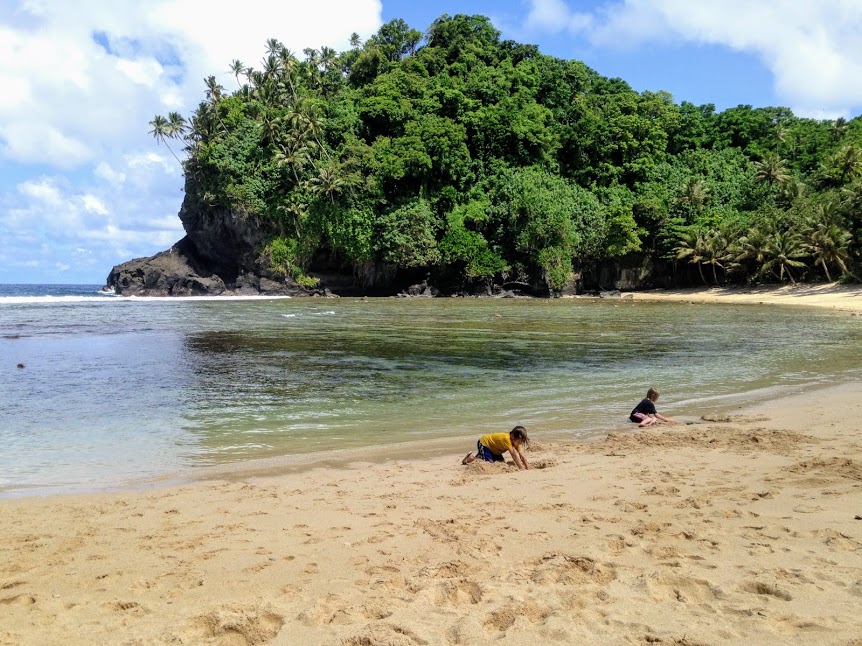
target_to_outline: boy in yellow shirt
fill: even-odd
[[[469,464],[478,458],[488,462],[504,461],[504,453],[508,452],[519,469],[525,470],[530,468],[523,450],[529,446],[529,440],[526,430],[523,426],[516,426],[508,433],[495,433],[484,435],[478,440],[476,453],[471,452],[466,455],[462,461],[464,465]]]

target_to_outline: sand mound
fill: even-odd
[[[708,422],[719,423],[753,423],[769,421],[769,418],[764,416],[757,416],[726,414],[709,414],[701,416],[701,420]]]
[[[194,618],[191,623],[196,637],[204,639],[206,644],[216,644],[220,646],[252,646],[265,643],[276,636],[284,624],[284,618],[278,614],[254,607],[234,607],[226,606]]]
[[[788,469],[792,473],[805,473],[816,472],[822,476],[855,480],[862,480],[862,463],[849,458],[830,457],[832,458],[816,458],[798,463],[798,464]]]
[[[722,449],[738,452],[748,452],[753,449],[785,454],[794,452],[799,446],[818,443],[817,439],[810,436],[787,430],[762,428],[750,429],[730,426],[717,428],[706,427],[698,428],[687,427],[683,428],[666,427],[639,431],[631,434],[610,433],[605,441],[595,446],[592,450],[605,453],[614,452],[636,451],[651,447],[660,448],[680,448],[684,447],[699,448]]]

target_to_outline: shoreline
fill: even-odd
[[[742,287],[705,287],[678,289],[669,289],[629,292],[634,300],[663,302],[672,301],[680,301],[702,303],[711,303],[806,306],[853,312],[862,312],[862,285],[840,285],[836,283],[820,284],[800,284],[793,285]]]
[[[0,500],[0,605],[4,610],[0,644],[63,643],[192,644],[480,644],[569,643],[784,644],[858,645],[858,606],[862,593],[862,522],[853,517],[862,513],[862,382],[827,387],[764,402],[690,426],[680,424],[640,430],[633,426],[590,442],[540,442],[528,456],[537,468],[526,472],[482,463],[461,467],[459,452],[313,468],[308,471],[205,480],[150,490]]]
[[[95,484],[62,489],[48,485],[0,486],[0,501],[54,498],[73,496],[112,495],[149,493],[200,483],[222,480],[234,482],[249,478],[274,477],[307,473],[319,469],[346,470],[356,463],[383,464],[399,460],[416,461],[435,457],[443,453],[462,454],[473,445],[478,436],[453,435],[435,438],[415,439],[388,444],[380,444],[280,455],[201,466],[190,466],[183,469],[106,484]],[[774,401],[795,396],[804,391],[828,389],[830,385],[818,381],[788,385],[777,385],[732,393],[712,398],[708,401],[688,400],[681,402],[665,402],[664,406],[679,422],[689,424],[700,423],[700,414],[717,415],[732,414]],[[621,413],[618,422],[609,422],[602,426],[576,430],[558,428],[531,430],[541,441],[571,446],[600,441],[610,433],[626,432],[637,428]],[[685,413],[693,408],[697,408],[697,414]]]

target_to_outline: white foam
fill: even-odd
[[[102,296],[98,295],[88,296],[81,295],[69,296],[53,296],[47,295],[45,296],[0,296],[0,305],[5,304],[25,304],[30,303],[57,304],[81,302],[94,302],[111,300],[108,295]]]
[[[153,301],[158,302],[199,301],[214,301],[218,302],[237,301],[270,300],[289,299],[291,296],[266,296],[262,295],[246,296],[178,296],[154,297],[123,296],[109,293],[101,293],[94,295],[56,296],[0,296],[0,305],[7,304],[58,304],[88,302],[133,302],[140,303]]]

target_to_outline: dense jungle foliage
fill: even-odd
[[[640,253],[679,277],[705,283],[850,279],[859,274],[862,224],[862,119],[823,121],[795,117],[789,109],[740,106],[717,113],[712,105],[675,104],[668,92],[635,92],[623,80],[605,78],[581,62],[542,55],[535,46],[504,40],[486,17],[445,14],[422,33],[395,19],[364,43],[354,34],[349,51],[306,49],[301,60],[276,40],[269,40],[260,69],[232,62],[237,88],[229,92],[210,76],[205,99],[188,121],[176,113],[153,119],[151,134],[168,145],[181,140],[188,157],[183,161],[188,197],[210,207],[230,209],[271,231],[271,242],[260,252],[270,267],[301,281],[313,260],[325,255],[370,284],[386,273],[415,269],[438,283],[468,289],[497,281],[523,281],[560,291],[578,273],[604,262]]]

